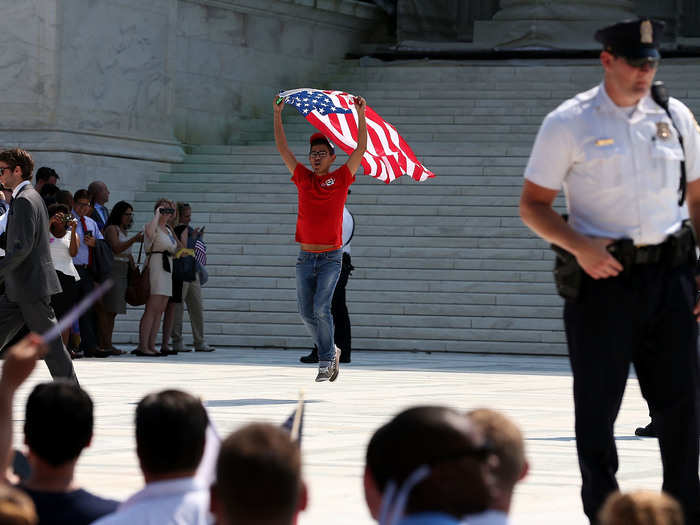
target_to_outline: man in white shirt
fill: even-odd
[[[632,363],[653,417],[664,469],[663,489],[681,502],[688,523],[700,523],[700,492],[696,406],[698,317],[700,309],[695,303],[695,244],[691,228],[684,221],[684,200],[695,231],[700,231],[700,135],[693,115],[684,104],[651,87],[660,57],[658,49],[662,23],[647,19],[619,23],[596,32],[596,38],[604,47],[599,57],[605,73],[602,84],[563,103],[545,118],[535,142],[526,170],[520,205],[521,218],[534,232],[557,248],[555,276],[560,294],[565,298],[564,321],[573,376],[577,449],[582,478],[582,497],[585,514],[594,523],[605,498],[619,487],[615,477],[618,461],[613,430]],[[568,222],[553,209],[553,201],[562,187],[567,198]]]
[[[73,259],[74,265],[80,276],[77,286],[79,300],[86,296],[94,289],[95,283],[91,267],[94,248],[98,239],[104,238],[96,222],[88,216],[91,205],[89,192],[83,188],[75,192],[73,199],[73,214],[77,221],[76,227],[78,236],[80,241],[77,255]],[[104,358],[112,354],[98,347],[96,310],[90,307],[81,317],[79,321],[80,331],[80,349],[86,357],[93,357]]]
[[[167,390],[148,395],[139,402],[136,411],[136,450],[146,486],[122,504],[116,512],[97,521],[96,525],[209,525],[212,521],[209,512],[209,488],[205,482],[195,476],[204,451],[208,418],[206,411],[199,400],[185,392],[174,390]]]

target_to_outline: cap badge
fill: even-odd
[[[650,20],[646,20],[642,22],[640,27],[641,41],[642,44],[653,44],[653,28],[652,24]]]
[[[657,131],[656,136],[660,139],[665,141],[671,139],[671,131],[668,122],[657,122]]]

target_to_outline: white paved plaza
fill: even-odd
[[[372,523],[364,503],[361,480],[366,445],[372,432],[400,409],[417,404],[445,404],[464,410],[484,406],[500,409],[522,426],[532,470],[515,497],[513,513],[517,523],[566,523],[573,525],[586,523],[579,499],[580,477],[575,453],[570,372],[566,358],[495,355],[355,352],[352,363],[343,366],[337,383],[314,383],[315,367],[298,363],[299,352],[249,349],[219,349],[213,354],[182,354],[165,358],[113,357],[106,359],[83,359],[75,362],[78,378],[96,403],[96,427],[92,446],[85,451],[78,465],[78,483],[99,494],[123,499],[141,486],[133,440],[133,411],[138,400],[148,392],[168,388],[181,388],[202,397],[222,436],[250,420],[284,421],[294,408],[299,391],[304,390],[307,401],[303,435],[304,475],[310,487],[310,506],[299,522],[304,525]],[[618,478],[623,489],[661,487],[661,471],[657,440],[635,438],[634,427],[647,422],[647,409],[635,379],[630,379],[616,429],[621,466]],[[51,377],[42,362],[17,396],[15,410],[15,444],[20,446],[24,403],[31,387]]]

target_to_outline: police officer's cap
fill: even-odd
[[[646,18],[642,18],[634,20],[626,20],[598,30],[595,35],[595,39],[602,44],[605,50],[616,56],[624,57],[630,63],[637,62],[641,64],[645,62],[655,62],[660,59],[659,48],[659,39],[664,26],[663,22]]]

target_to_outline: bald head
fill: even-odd
[[[110,194],[106,184],[101,181],[95,181],[90,183],[87,189],[92,201],[97,203],[103,205],[108,202]]]

